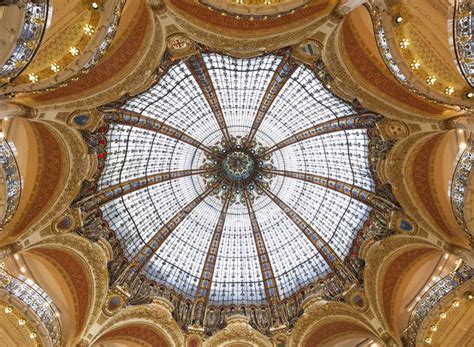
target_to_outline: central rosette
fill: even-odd
[[[238,182],[247,180],[252,177],[255,170],[255,163],[253,158],[249,154],[242,151],[235,151],[227,155],[222,162],[222,168],[224,176],[230,180]]]
[[[213,153],[208,153],[201,168],[207,170],[203,174],[205,186],[214,187],[213,195],[222,200],[228,199],[231,203],[239,203],[244,202],[245,196],[254,199],[263,194],[262,187],[269,188],[273,175],[271,171],[274,168],[271,154],[266,154],[266,148],[260,145],[257,141],[247,144],[243,138],[238,137],[228,141],[222,140],[212,148]]]

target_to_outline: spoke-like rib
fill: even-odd
[[[260,104],[255,117],[246,141],[248,147],[250,146],[263,120],[277,96],[285,84],[297,68],[298,66],[288,54],[282,59],[269,84],[262,100]]]
[[[279,295],[275,277],[268,254],[263,237],[254,211],[252,203],[248,194],[244,190],[244,195],[248,211],[254,238],[255,244],[257,251],[266,297],[267,303],[275,303],[279,302]]]
[[[346,282],[359,283],[354,273],[350,268],[350,265],[346,265],[339,257],[328,243],[320,236],[318,232],[309,225],[303,218],[274,194],[266,188],[260,185],[260,187],[270,198],[274,203],[282,209],[282,210],[305,235],[314,246],[335,274],[339,276],[344,281]]]
[[[217,185],[216,183],[206,189],[204,192],[199,195],[176,214],[154,234],[152,238],[143,246],[131,261],[124,273],[129,273],[134,275],[140,272],[149,260],[163,244],[171,234],[190,213],[214,190]]]
[[[104,204],[130,193],[156,184],[188,176],[203,174],[210,171],[207,169],[193,169],[191,170],[186,170],[165,172],[138,178],[111,186],[97,192],[81,201],[81,205],[85,206],[96,207]]]
[[[131,111],[122,110],[104,111],[104,120],[109,123],[114,123],[127,125],[140,128],[159,133],[191,145],[203,151],[208,154],[216,156],[212,149],[203,144],[199,141],[179,130],[163,122]]]
[[[220,215],[214,230],[211,242],[210,242],[207,254],[201,274],[199,282],[195,296],[195,302],[202,299],[205,306],[208,302],[212,280],[219,250],[222,233],[224,226],[230,201],[229,199],[225,199]]]
[[[336,191],[340,193],[353,198],[383,213],[390,213],[390,212],[398,209],[393,203],[365,189],[334,179],[322,176],[306,173],[289,171],[279,170],[264,170],[267,172],[278,175],[293,178],[314,184]]]
[[[206,66],[204,61],[200,53],[192,56],[186,62],[187,67],[192,73],[195,79],[202,91],[211,109],[222,132],[225,140],[230,144],[231,142],[231,137],[227,127],[224,115],[213,84]]]
[[[381,118],[380,116],[373,114],[359,114],[339,118],[322,123],[301,131],[285,139],[269,148],[262,154],[259,156],[264,156],[275,151],[296,143],[321,135],[345,130],[373,128]]]

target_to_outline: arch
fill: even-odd
[[[135,333],[134,329],[141,326],[140,331],[146,334],[145,342],[149,340],[152,336],[157,336],[162,340],[166,342],[166,346],[177,347],[185,346],[185,338],[180,328],[171,315],[171,311],[172,307],[170,303],[159,300],[155,300],[150,304],[126,307],[118,312],[113,316],[105,320],[102,320],[100,327],[92,334],[90,343],[94,346],[99,346],[104,340],[118,340],[137,341],[141,337]]]
[[[456,220],[451,205],[449,193],[450,184],[455,168],[459,149],[456,137],[456,130],[444,132],[430,133],[417,133],[400,141],[392,149],[386,162],[385,170],[389,181],[392,185],[394,193],[406,211],[410,215],[422,226],[428,231],[437,235],[436,237],[463,247],[467,247],[469,241]]]
[[[356,344],[367,339],[377,341],[379,340],[376,335],[364,326],[348,320],[342,320],[338,321],[330,321],[322,323],[311,331],[303,346],[307,347],[320,346],[332,346],[336,344],[349,346],[351,343]]]
[[[429,118],[442,118],[449,113],[447,108],[424,99],[411,92],[406,88],[395,78],[382,60],[375,38],[374,30],[372,24],[372,20],[367,10],[364,6],[360,6],[347,15],[344,20],[338,31],[337,42],[341,56],[341,59],[345,67],[358,82],[364,85],[369,93],[380,96],[388,102],[398,108],[403,109],[411,113],[421,114]]]
[[[210,31],[216,33],[224,33],[230,36],[239,37],[262,34],[266,36],[274,35],[291,29],[316,20],[329,14],[337,6],[337,1],[331,0],[319,0],[313,1],[305,6],[293,9],[290,13],[278,16],[268,16],[265,20],[263,15],[253,15],[254,19],[244,18],[237,18],[239,14],[233,15],[222,15],[223,9],[219,9],[210,7],[192,0],[164,0],[165,4],[175,15],[200,27],[205,27]]]
[[[416,296],[429,281],[439,265],[439,261],[444,254],[441,249],[422,239],[416,237],[397,235],[372,245],[366,254],[365,258],[367,265],[364,271],[365,292],[370,305],[380,321],[392,335],[400,339],[400,332],[405,329],[408,318],[407,311],[403,316],[402,311],[414,300]]]
[[[22,257],[29,269],[34,281],[38,283],[50,296],[61,313],[60,319],[63,325],[69,328],[70,334],[66,336],[67,341],[77,342],[88,328],[98,317],[106,297],[108,288],[107,258],[104,250],[98,243],[94,244],[74,234],[68,234],[49,237],[27,249],[21,253]]]
[[[3,232],[1,244],[4,245],[15,241],[20,237],[47,212],[64,188],[69,171],[69,157],[58,134],[47,123],[31,121],[23,118],[12,118],[2,125],[6,134],[6,139],[13,144],[17,152],[16,156],[23,182],[23,188],[16,213]]]
[[[337,342],[342,342],[357,338],[362,338],[358,341],[368,338],[381,342],[379,335],[368,319],[364,312],[357,311],[345,303],[333,302],[327,302],[319,298],[314,298],[307,301],[304,305],[304,314],[297,322],[291,335],[289,346],[325,346],[332,345]]]
[[[104,346],[102,347],[110,346],[114,346],[115,343],[136,346],[134,345],[141,346],[165,347],[172,346],[168,341],[165,335],[160,330],[158,327],[151,324],[131,324],[127,325],[123,325],[117,328],[112,329],[102,335],[92,346]]]
[[[97,93],[114,86],[120,81],[124,79],[126,74],[137,67],[141,62],[143,51],[147,49],[147,45],[152,39],[153,31],[162,32],[158,25],[154,25],[154,20],[151,14],[151,10],[144,0],[140,0],[133,3],[127,3],[124,8],[119,25],[116,36],[103,59],[96,65],[91,68],[86,74],[83,74],[74,80],[69,80],[65,86],[26,97],[19,97],[22,102],[31,106],[40,106],[53,103],[55,104],[67,102],[71,102],[71,95],[75,100],[87,97],[93,96]],[[109,101],[117,99],[117,92],[108,96]],[[106,102],[103,98],[98,104]],[[155,50],[154,58],[158,61]],[[90,103],[86,106],[91,107]]]

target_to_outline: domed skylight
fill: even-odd
[[[103,216],[122,244],[130,268],[192,299],[204,298],[209,304],[257,303],[281,300],[333,271],[344,271],[344,261],[356,235],[368,217],[371,208],[355,196],[366,196],[375,190],[369,166],[367,128],[374,125],[374,115],[361,115],[348,103],[341,100],[325,88],[310,68],[296,61],[288,55],[269,55],[248,59],[238,59],[214,53],[201,53],[186,60],[175,62],[158,82],[142,94],[132,97],[119,109],[106,111],[105,121],[109,123],[106,165],[99,182],[99,191],[108,191],[101,208]]]

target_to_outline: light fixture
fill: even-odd
[[[456,301],[453,301],[452,306],[456,308],[460,306],[460,302],[458,300],[454,300]]]
[[[445,94],[449,96],[453,94],[455,90],[454,87],[450,86],[449,86],[445,88]]]
[[[79,52],[78,48],[74,47],[70,47],[69,49],[69,53],[73,56],[76,56],[80,53]]]
[[[427,339],[426,337],[424,341],[426,342],[424,343],[431,344],[432,340],[430,337],[427,337]]]
[[[474,295],[470,292],[468,292],[467,291],[466,296],[469,300],[473,300],[474,299]]]
[[[30,73],[28,76],[28,77],[30,81],[30,82],[35,83],[39,81],[39,77],[38,75],[34,73]]]
[[[395,23],[399,24],[403,22],[403,17],[399,15],[397,16],[395,16],[394,19]]]
[[[99,9],[99,5],[98,3],[94,1],[94,2],[91,3],[91,7],[93,10],[97,10]]]
[[[34,332],[30,332],[29,336],[31,339],[35,339],[37,336],[38,335]]]
[[[20,269],[21,272],[24,273],[26,272],[26,268],[23,266],[21,266]]]
[[[437,80],[435,76],[431,75],[426,78],[426,83],[427,81],[428,85],[434,85],[436,81]]]
[[[447,315],[446,312],[441,312],[439,315],[441,319],[445,319]]]
[[[51,64],[51,67],[50,67],[52,71],[57,73],[58,72],[60,71],[60,67],[59,64],[55,63]]]
[[[93,27],[93,26],[89,25],[91,24],[86,24],[83,26],[83,30],[86,35],[91,36],[95,31]]]
[[[470,91],[466,93],[466,98],[470,99],[474,97],[474,92],[472,91]]]
[[[7,306],[6,308],[5,306],[4,312],[7,314],[9,314],[13,312],[13,308],[11,306]]]
[[[401,40],[399,44],[400,48],[405,49],[409,46],[410,42],[408,38],[407,40],[406,38],[402,40]]]
[[[18,322],[19,325],[22,326],[26,324],[26,320],[24,319],[19,319]]]
[[[464,150],[468,147],[467,146],[466,142],[462,141],[464,142],[460,142],[459,145],[459,149],[463,151]],[[459,302],[455,301],[454,303],[453,301],[453,307],[457,307],[459,306]],[[455,302],[457,302],[457,306],[455,306]]]
[[[414,70],[416,70],[420,68],[421,66],[421,64],[419,60],[413,60],[410,65],[410,67]]]
[[[437,326],[435,325],[431,325],[430,330],[434,332],[437,331]]]

